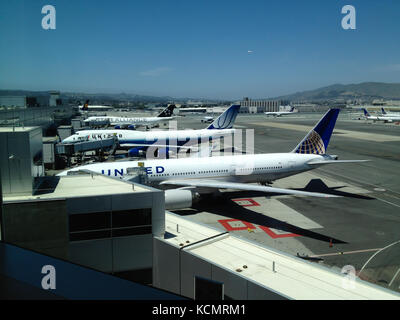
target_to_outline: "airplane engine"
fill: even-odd
[[[199,200],[200,196],[198,193],[191,190],[183,189],[172,189],[170,190],[166,190],[165,193],[165,209],[169,210],[178,209],[189,208],[191,207],[193,203],[195,203]]]
[[[135,130],[135,126],[133,125],[129,125],[127,128],[130,130]]]
[[[116,129],[121,129],[121,126],[119,125],[117,125],[113,128]]]
[[[145,148],[141,147],[136,147],[128,150],[128,155],[131,157],[142,157],[146,155],[146,151]]]

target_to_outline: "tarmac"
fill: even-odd
[[[369,162],[327,165],[311,171],[275,181],[272,186],[335,194],[343,197],[336,198],[317,198],[271,195],[263,193],[226,190],[217,195],[210,196],[212,201],[207,196],[190,209],[174,210],[175,213],[262,244],[336,269],[354,268],[359,277],[393,290],[400,292],[400,245],[391,246],[390,252],[382,249],[400,240],[400,181],[399,177],[400,161],[400,125],[389,123],[375,123],[364,120],[355,120],[360,115],[340,113],[327,152],[336,155],[342,160],[359,159],[371,160]],[[243,129],[254,129],[254,153],[290,152],[319,120],[323,114],[312,113],[308,114],[301,113],[275,118],[259,114],[238,114],[235,127]],[[177,120],[180,129],[189,128],[200,129],[206,126],[200,121],[205,115],[188,115]]]

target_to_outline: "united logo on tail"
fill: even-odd
[[[303,139],[292,152],[296,153],[305,154],[325,154],[339,113],[340,109],[330,109],[317,124]]]
[[[306,140],[304,140],[300,146],[296,149],[296,153],[307,154],[325,154],[325,147],[323,142],[319,134],[312,130],[308,136]]]

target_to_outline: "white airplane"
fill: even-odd
[[[273,116],[278,117],[283,115],[287,115],[295,113],[295,108],[293,107],[291,107],[290,111],[286,111],[270,112],[264,112],[265,115],[270,116],[270,115]]]
[[[193,199],[198,198],[199,194],[212,192],[219,189],[230,189],[305,196],[328,197],[337,197],[327,194],[271,187],[265,185],[275,180],[305,172],[327,164],[358,162],[363,162],[368,160],[337,160],[337,156],[331,156],[325,153],[340,109],[330,109],[317,124],[290,153],[254,154],[192,158],[170,159],[162,160],[127,161],[108,163],[99,163],[86,165],[67,170],[58,175],[63,176],[81,172],[90,172],[128,180],[130,174],[138,171],[140,167],[144,167],[148,184],[163,189],[175,188],[165,191],[166,208],[173,209],[190,207]],[[247,184],[257,182],[263,185]]]
[[[110,106],[94,105],[89,105],[89,100],[86,100],[85,104],[83,105],[79,105],[78,107],[80,111],[103,111],[112,109],[114,108]]]
[[[382,106],[381,111],[383,116],[399,116],[400,114],[400,112],[389,112],[389,113],[385,111],[385,110]]]
[[[205,116],[202,120],[201,118],[201,122],[204,123],[210,123],[214,121],[214,118],[211,116]]]
[[[162,121],[169,121],[173,119],[172,115],[174,110],[176,106],[172,104],[163,110],[160,114],[155,117],[130,117],[132,118],[127,117],[105,116],[91,116],[84,120],[85,123],[92,123],[108,121],[110,125],[115,126],[115,129],[119,129],[125,127],[132,129],[136,126],[145,125],[152,125],[158,123]]]
[[[400,113],[387,113],[384,109],[383,107],[381,108],[382,112],[382,116],[378,116],[379,120],[381,120],[387,122],[400,121]]]
[[[138,131],[114,129],[94,130],[85,130],[79,131],[63,140],[63,144],[87,141],[93,141],[112,138],[114,136],[118,139],[119,147],[123,149],[128,149],[128,155],[132,157],[145,156],[146,150],[150,147],[158,147],[157,152],[160,157],[160,152],[164,152],[168,153],[171,149],[185,148],[194,149],[198,146],[198,141],[207,141],[210,139],[218,139],[225,136],[232,135],[236,130],[232,129],[241,105],[232,105],[205,129],[195,130],[176,130],[154,131]],[[196,145],[192,148],[190,145]]]
[[[362,108],[362,109],[364,113],[364,117],[368,120],[375,120],[373,121],[379,120],[378,117],[379,116],[371,116],[371,114],[364,108]]]
[[[363,108],[364,114],[366,119],[369,120],[380,121],[389,122],[393,122],[400,121],[400,115],[391,115],[375,116],[371,116],[365,108]]]

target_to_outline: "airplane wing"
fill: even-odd
[[[160,184],[164,184],[180,186],[185,186],[200,187],[222,189],[233,189],[251,191],[259,191],[269,193],[274,193],[285,194],[292,195],[303,196],[326,197],[324,198],[333,197],[339,197],[339,196],[327,194],[286,189],[251,184],[232,182],[212,180],[195,180],[186,179],[184,180],[167,180],[160,183]]]
[[[323,161],[317,160],[312,160],[306,163],[309,165],[316,165],[314,166],[321,165],[329,164],[344,163],[357,163],[364,162],[368,162],[371,160],[321,160]]]

